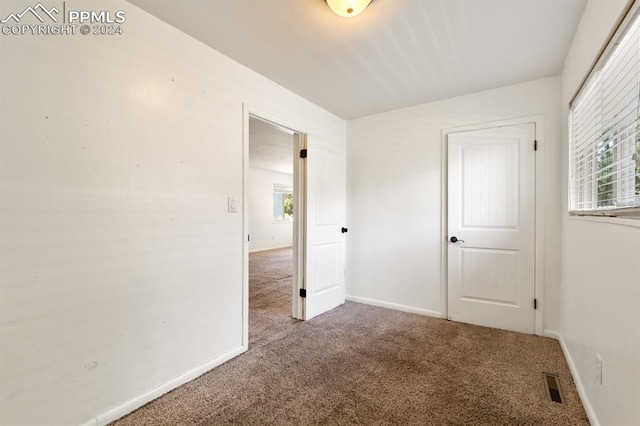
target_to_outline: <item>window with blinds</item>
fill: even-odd
[[[572,104],[570,121],[571,141],[570,160],[571,164],[570,195],[570,211],[575,214],[640,215],[640,20],[636,13],[618,36],[614,37]]]

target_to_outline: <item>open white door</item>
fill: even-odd
[[[449,134],[448,139],[448,228],[450,241],[448,247],[448,318],[456,321],[534,334],[535,212],[535,124],[531,123]]]
[[[306,207],[306,265],[304,285],[305,296],[303,300],[304,312],[303,319],[308,320],[345,303],[344,263],[345,249],[345,235],[342,231],[345,225],[346,183],[346,162],[344,148],[311,143],[307,146],[306,171]]]

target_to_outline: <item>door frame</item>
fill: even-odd
[[[242,274],[242,347],[248,350],[249,332],[249,213],[247,206],[248,202],[249,142],[249,118],[252,117],[293,132],[294,173],[293,178],[294,205],[293,222],[293,263],[292,296],[292,317],[296,319],[304,319],[304,302],[300,295],[300,289],[304,288],[304,278],[306,271],[306,212],[307,180],[306,162],[294,154],[307,147],[307,132],[276,115],[247,104],[243,103],[242,107],[243,127],[243,139],[242,162],[243,173],[242,182]]]
[[[444,319],[448,318],[448,135],[452,133],[481,130],[524,124],[534,124],[537,149],[535,156],[535,210],[534,215],[535,219],[534,256],[534,296],[537,301],[537,308],[534,312],[534,334],[544,336],[544,311],[545,307],[544,298],[545,275],[544,224],[544,203],[545,199],[544,170],[545,144],[544,115],[535,115],[468,125],[441,130],[441,157],[442,164],[441,189],[441,309]]]

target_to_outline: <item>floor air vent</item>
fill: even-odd
[[[563,400],[558,377],[557,375],[547,373],[543,373],[545,381],[545,386],[547,390],[547,394],[550,400],[556,403],[563,404]]]

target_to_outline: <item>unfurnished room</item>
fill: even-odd
[[[1,0],[0,5],[0,426],[270,425],[554,425],[640,426],[640,0]]]

